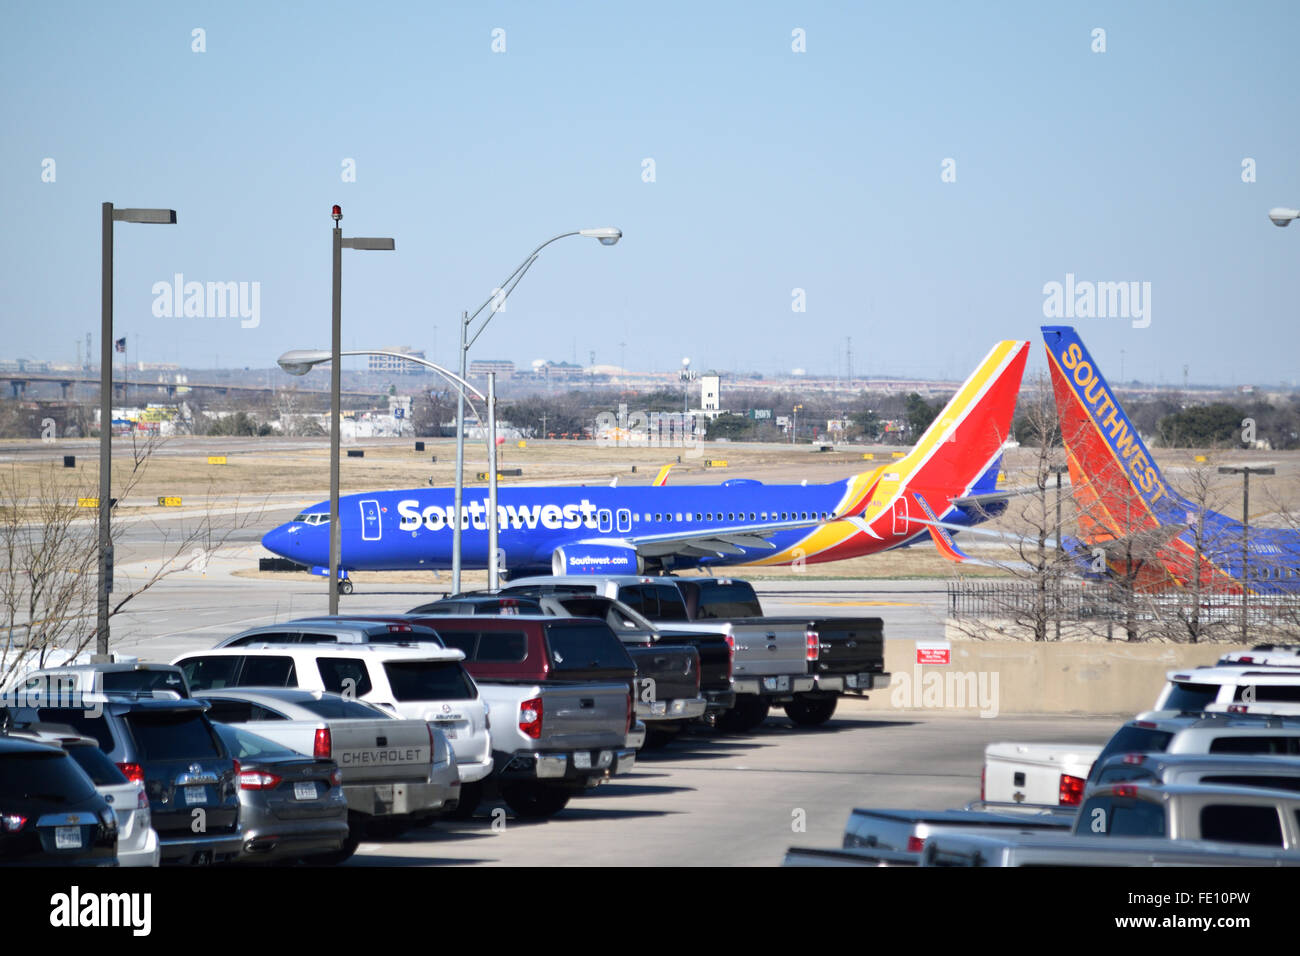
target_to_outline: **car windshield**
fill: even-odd
[[[1220,690],[1220,685],[1175,681],[1162,709],[1191,712],[1202,712],[1207,704],[1214,702]]]
[[[323,697],[323,698],[298,701],[298,705],[316,716],[327,719],[339,718],[352,719],[371,719],[392,717],[388,713],[364,702],[338,697]]]
[[[634,665],[624,646],[606,624],[554,623],[547,626],[550,649],[557,671],[567,671],[591,669],[634,669]]]
[[[395,699],[402,702],[418,701],[476,699],[477,689],[459,661],[389,661],[384,666]]]
[[[61,751],[52,751],[48,753],[17,753],[0,755],[0,801],[39,800],[55,803],[78,803],[94,796],[96,792],[89,778],[68,755]]]
[[[88,744],[67,746],[67,752],[77,764],[90,778],[95,786],[116,786],[128,783],[127,779],[114,762],[110,760],[106,754],[96,746]]]
[[[277,743],[242,729],[223,724],[214,724],[216,731],[234,757],[241,760],[264,758],[297,757],[301,755]]]
[[[182,675],[179,670],[165,669],[143,669],[139,670],[111,671],[101,674],[102,687],[105,692],[150,695],[154,690],[171,691],[183,698],[188,697],[189,693]]]
[[[197,711],[134,712],[126,716],[141,757],[146,760],[177,760],[221,757],[221,753],[203,715]]]
[[[748,583],[732,581],[726,583],[678,581],[678,585],[694,611],[694,620],[721,620],[762,616],[761,606],[753,589]]]
[[[1087,800],[1079,812],[1077,833],[1085,835],[1165,837],[1166,833],[1166,818],[1164,806],[1160,803],[1123,797],[1101,796]]]

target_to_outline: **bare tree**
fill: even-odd
[[[98,590],[98,524],[95,510],[78,504],[95,500],[94,483],[83,476],[65,476],[61,469],[42,463],[36,469],[14,463],[0,471],[0,592],[0,688],[18,673],[54,659],[71,659],[95,646],[98,634],[95,622]],[[211,486],[204,504],[196,514],[179,519],[180,527],[151,522],[163,546],[156,562],[151,561],[142,575],[116,571],[109,606],[110,620],[135,599],[172,575],[208,558],[233,533],[259,519],[261,507],[245,510],[238,502],[221,509],[223,520],[217,522]],[[160,443],[155,439],[140,441],[132,437],[129,458],[119,455],[114,481],[118,502],[110,530],[116,554],[129,533],[149,524],[148,519],[126,514],[126,503],[145,476],[150,457]]]

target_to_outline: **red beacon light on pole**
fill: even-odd
[[[342,217],[341,205],[336,204],[332,206],[332,212],[331,214],[333,219],[336,223],[340,221]]]

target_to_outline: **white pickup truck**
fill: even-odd
[[[1026,744],[1000,742],[987,745],[981,784],[981,800],[991,803],[1008,803],[1047,806],[1079,806],[1090,768],[1103,749],[1102,745],[1071,743],[1044,743]]]

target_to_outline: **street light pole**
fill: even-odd
[[[496,590],[499,585],[499,569],[497,557],[499,528],[498,523],[498,479],[496,425],[496,372],[488,372],[487,378],[488,393],[487,404],[488,426],[488,468],[489,472],[488,561],[489,574],[488,585],[490,590]]]
[[[330,450],[330,527],[328,613],[335,616],[338,612],[338,567],[341,548],[341,535],[339,509],[340,484],[341,392],[341,274],[342,257],[341,209],[336,205],[332,214],[334,225],[332,232],[332,303],[331,326],[331,411]]]
[[[113,331],[113,267],[114,243],[113,222],[118,221],[151,224],[175,224],[177,219],[175,210],[134,208],[116,209],[110,201],[102,204],[101,237],[101,334],[99,494],[98,503],[98,567],[96,637],[96,655],[106,657],[109,653],[109,595],[111,591],[114,555],[111,537],[111,442],[113,387],[112,364],[114,338]]]
[[[534,263],[542,249],[560,239],[572,236],[581,236],[598,239],[602,245],[615,245],[622,236],[621,230],[609,226],[571,231],[554,236],[536,247],[525,259],[472,314],[462,312],[459,371],[461,380],[466,378],[468,350],[482,333],[493,316]],[[461,535],[464,461],[463,422],[463,394],[458,398],[457,449],[454,505],[456,510],[453,530],[452,591],[458,594],[461,589],[462,541]],[[490,303],[494,306],[472,337],[468,337],[469,326]]]
[[[1249,479],[1251,474],[1264,475],[1272,475],[1276,472],[1273,467],[1231,466],[1222,466],[1217,469],[1222,474],[1242,474],[1243,481],[1242,584],[1242,597],[1241,628],[1242,642],[1246,643],[1248,639],[1248,617],[1249,583],[1248,565],[1249,557],[1248,543],[1249,537]]]
[[[378,251],[392,251],[396,245],[391,238],[344,238],[341,233],[341,207],[337,204],[332,207],[332,268],[331,395],[330,496],[329,615],[338,614],[338,576],[341,547],[341,532],[339,511],[341,404],[341,252],[343,248]]]
[[[461,589],[462,549],[462,524],[464,441],[464,408],[465,398],[463,390],[458,390],[456,426],[456,458],[454,500],[452,571],[452,593],[459,593]],[[460,324],[459,375],[462,380],[466,380],[467,346],[466,338],[469,322],[468,312],[463,312]]]

